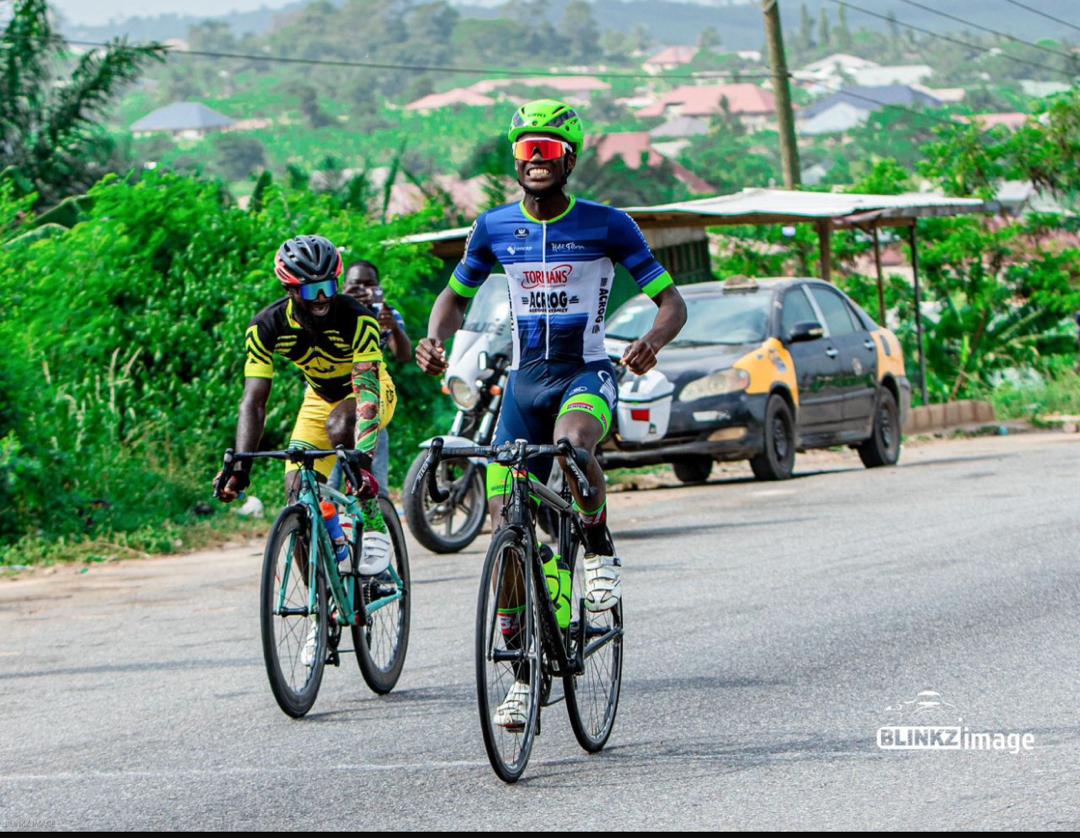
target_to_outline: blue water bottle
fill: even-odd
[[[328,532],[333,543],[337,560],[339,564],[349,558],[349,549],[348,542],[339,520],[337,509],[334,503],[325,500],[320,502],[320,507]]]

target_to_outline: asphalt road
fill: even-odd
[[[303,721],[288,720],[275,705],[263,671],[257,621],[259,544],[196,555],[36,573],[0,583],[0,816],[1,828],[513,829],[722,828],[1063,829],[1080,827],[1080,444],[1075,435],[1029,435],[943,442],[905,448],[901,467],[865,472],[853,455],[804,457],[797,480],[763,485],[731,472],[708,485],[614,495],[610,509],[625,568],[627,642],[622,705],[608,749],[590,758],[576,746],[561,704],[549,709],[524,781],[511,788],[497,780],[486,762],[476,716],[471,645],[480,549],[439,559],[413,546],[414,628],[405,672],[395,693],[379,699],[367,691],[353,660],[327,671],[316,707]],[[906,719],[910,709],[889,710],[928,688],[939,692],[950,716],[976,731],[1032,734],[1030,751],[881,751],[877,729]]]

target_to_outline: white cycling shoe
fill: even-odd
[[[585,608],[591,612],[601,612],[609,610],[617,605],[621,598],[621,577],[620,572],[621,562],[617,557],[598,554],[586,554],[584,559],[585,579]]]
[[[315,661],[318,633],[318,625],[316,619],[310,620],[310,627],[305,644],[301,653],[301,664],[308,667],[314,666]]]
[[[389,568],[392,549],[391,539],[387,533],[375,531],[364,531],[362,539],[361,559],[358,565],[358,570],[361,575],[374,576],[384,572]]]
[[[528,707],[530,687],[526,682],[516,681],[511,686],[505,698],[495,711],[493,717],[493,724],[512,730],[521,730],[525,725],[528,718]]]

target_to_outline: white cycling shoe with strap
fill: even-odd
[[[301,655],[301,664],[307,667],[312,667],[315,662],[315,655],[317,643],[318,631],[318,623],[313,617],[310,621],[310,628]]]
[[[530,689],[528,682],[516,681],[511,686],[505,698],[495,711],[493,715],[493,723],[509,730],[519,730],[525,727],[528,717],[528,709]]]
[[[587,553],[584,558],[585,582],[585,608],[591,612],[601,612],[609,610],[617,605],[621,598],[621,561],[617,556]]]

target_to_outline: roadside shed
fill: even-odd
[[[916,223],[921,218],[994,212],[997,204],[979,199],[956,198],[927,193],[887,195],[793,191],[780,189],[748,188],[736,193],[661,205],[623,208],[632,215],[660,259],[679,281],[690,282],[712,278],[706,228],[754,224],[813,224],[818,234],[823,279],[831,282],[832,233],[837,230],[859,229],[873,238],[879,298],[879,319],[885,322],[884,289],[879,236],[880,227],[906,228],[912,256],[913,280],[913,312],[916,328],[920,370],[919,379],[924,404],[928,403],[923,342]],[[469,228],[467,227],[407,237],[404,242],[431,245],[435,255],[447,261],[456,261],[462,255]]]

